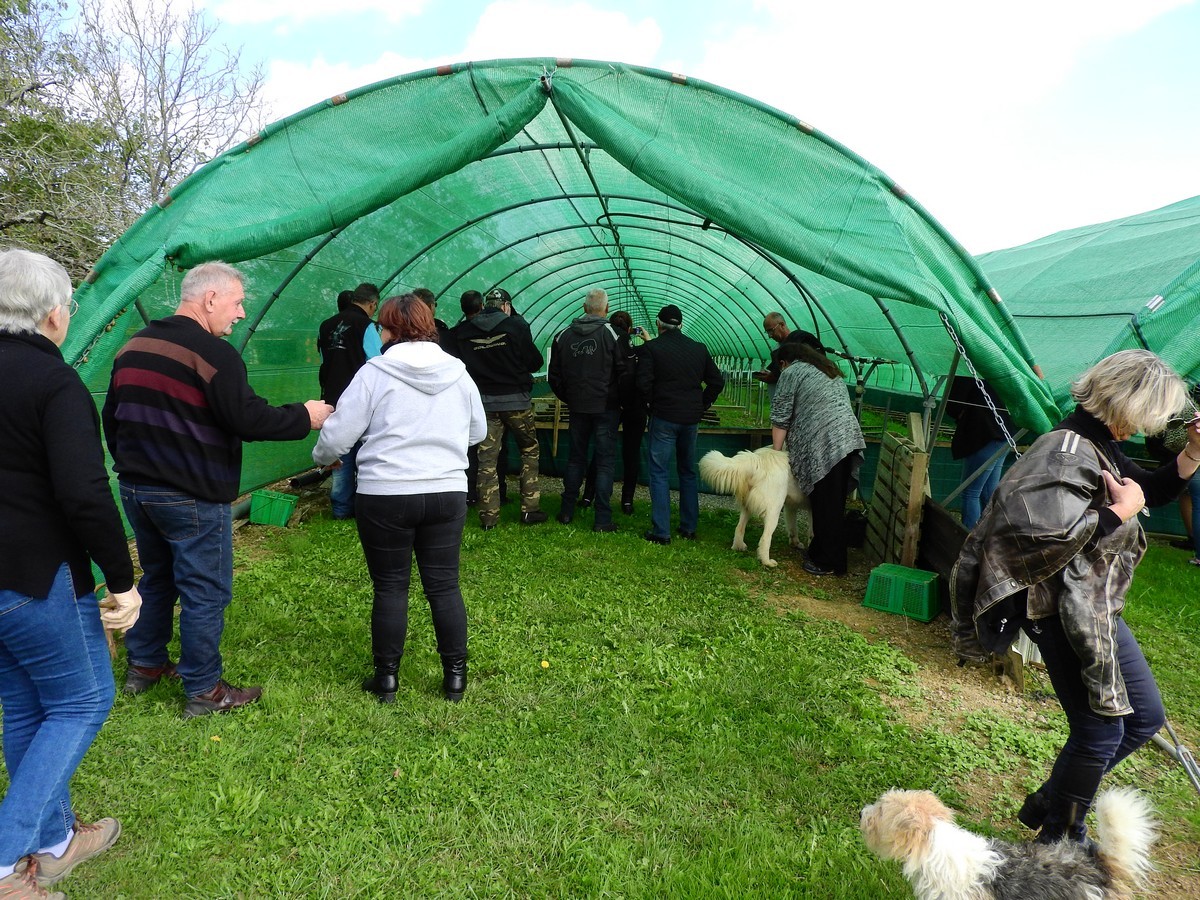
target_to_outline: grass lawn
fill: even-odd
[[[704,511],[699,542],[657,547],[640,540],[648,514],[643,503],[617,534],[592,534],[588,515],[572,526],[520,527],[510,504],[498,529],[484,534],[471,513],[463,547],[463,588],[470,618],[470,683],[462,704],[444,702],[427,604],[416,587],[397,704],[384,707],[358,688],[369,671],[370,586],[352,522],[335,522],[319,511],[287,530],[250,525],[238,532],[235,596],[223,643],[229,680],[266,685],[262,703],[234,714],[183,722],[181,688],[164,682],[140,697],[122,696],[74,782],[76,807],[85,819],[116,814],[126,828],[118,846],[62,883],[71,898],[448,897],[725,897],[874,898],[911,896],[896,866],[871,858],[857,832],[859,809],[889,786],[932,788],[978,830],[1017,839],[1014,808],[1049,763],[1064,733],[1056,705],[1036,683],[1028,698],[1006,698],[994,678],[978,700],[964,702],[952,684],[944,707],[929,689],[925,661],[888,637],[889,628],[936,636],[936,628],[861,609],[862,579],[815,581],[788,563],[771,572],[728,548],[736,513]],[[1200,736],[1200,605],[1184,553],[1156,547],[1136,578],[1128,613],[1168,697],[1169,712],[1186,737]],[[1146,750],[1114,775],[1146,786],[1171,832],[1171,884],[1195,884],[1200,831],[1197,798],[1177,765]],[[812,608],[871,616],[866,634]],[[949,651],[934,647],[948,680],[982,677],[953,667]]]

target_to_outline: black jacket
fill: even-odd
[[[664,331],[639,349],[637,383],[648,405],[651,415],[676,424],[696,424],[719,395],[724,385],[724,379],[704,345],[673,329]]]
[[[946,404],[946,415],[954,419],[956,424],[951,443],[951,450],[953,459],[965,459],[993,441],[1005,439],[995,415],[987,405],[984,392],[996,408],[1010,434],[1016,430],[1003,403],[989,386],[985,384],[983,393],[973,377],[955,376]]]
[[[367,358],[364,346],[364,336],[367,330],[374,325],[367,311],[353,302],[348,307],[320,324],[317,343],[322,359],[319,371],[319,379],[323,400],[334,406],[357,372],[365,363]]]
[[[470,319],[456,325],[452,332],[456,353],[463,361],[485,401],[485,409],[488,408],[487,398],[530,393],[533,384],[532,373],[544,366],[544,358],[533,342],[528,324],[516,316],[507,316],[501,309],[488,308]]]
[[[599,413],[619,408],[619,382],[624,372],[625,364],[617,332],[604,317],[588,314],[577,318],[554,339],[547,378],[552,391],[575,412],[589,414]]]
[[[100,438],[99,419],[93,399],[73,368],[65,363],[58,348],[43,335],[0,333],[0,381],[4,386],[4,403],[0,405],[0,431],[5,437],[5,450],[0,462],[0,588],[39,598],[47,597],[61,564],[68,563],[77,598],[91,592],[95,586],[89,556],[97,562],[112,592],[125,592],[134,585],[134,572],[120,516],[114,502]]]

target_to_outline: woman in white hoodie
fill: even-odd
[[[441,350],[430,308],[412,293],[386,300],[378,315],[385,352],[364,364],[340,398],[335,411],[326,421],[312,455],[317,465],[330,465],[360,440],[355,517],[374,592],[372,616],[372,645],[375,673],[361,685],[384,702],[394,702],[398,684],[397,670],[405,645],[413,553],[430,607],[444,674],[443,691],[449,701],[460,701],[466,686],[467,632],[466,610],[459,585],[460,544],[465,520],[467,448],[486,436],[486,421],[480,395],[462,362]]]

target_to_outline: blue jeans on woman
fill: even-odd
[[[0,806],[0,865],[13,865],[24,856],[62,843],[75,822],[68,783],[107,717],[115,696],[110,659],[94,592],[77,599],[68,565],[61,565],[47,598],[35,598],[10,590],[0,590],[0,701],[3,705],[3,752],[10,785]]]
[[[223,663],[220,649],[225,610],[232,598],[233,573],[232,550],[232,522],[230,505],[199,500],[188,494],[169,488],[120,482],[120,496],[126,516],[133,529],[143,574],[138,586],[143,602],[138,621],[124,636],[129,664],[147,668],[158,668],[170,662],[167,649],[173,633],[175,603],[179,601],[180,652],[177,670],[188,698],[212,690],[223,675]]]
[[[1040,651],[1054,690],[1068,721],[1069,735],[1056,760],[1049,778],[1042,789],[1049,797],[1049,812],[1042,827],[1058,833],[1073,825],[1076,838],[1083,833],[1082,815],[1092,803],[1103,775],[1158,733],[1166,718],[1158,687],[1138,643],[1123,619],[1118,618],[1116,624],[1117,660],[1133,712],[1125,717],[1100,716],[1091,709],[1088,690],[1081,676],[1081,661],[1068,641],[1059,618],[1054,616],[1026,623],[1024,630]],[[1078,814],[1074,822],[1069,821],[1069,803],[1078,806]]]
[[[372,652],[378,664],[397,663],[405,650],[412,562],[415,556],[424,592],[431,610],[438,651],[444,661],[466,658],[467,648],[467,616],[459,582],[461,540],[466,516],[466,495],[463,491],[412,495],[356,495],[356,523],[374,590],[372,617]]]
[[[1191,514],[1192,538],[1195,558],[1200,558],[1200,474],[1195,474],[1188,482],[1187,489],[1191,502]]]
[[[1005,454],[1000,454],[989,468],[963,489],[961,507],[963,525],[969,530],[974,527],[1000,481]],[[1002,440],[993,440],[963,460],[963,480],[967,478],[981,466],[1006,443]]]

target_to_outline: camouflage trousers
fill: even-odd
[[[478,480],[480,521],[482,525],[494,525],[499,519],[499,485],[497,465],[502,438],[506,425],[515,438],[521,456],[520,477],[521,501],[522,512],[533,512],[539,509],[540,493],[538,485],[539,467],[539,447],[533,409],[487,413],[487,435],[479,445],[478,453],[479,463]]]

